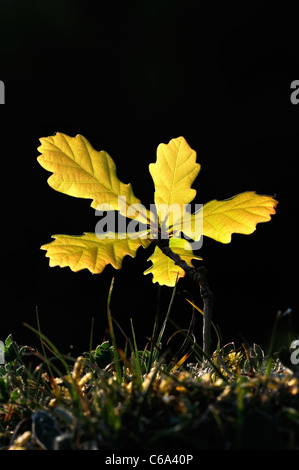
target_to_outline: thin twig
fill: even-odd
[[[203,300],[204,305],[203,312],[204,310],[203,327],[203,350],[207,355],[211,355],[211,323],[213,303],[213,294],[208,283],[207,276],[207,269],[203,266],[196,268],[190,266],[177,254],[173,252],[169,245],[169,239],[158,239],[156,242],[157,245],[166,256],[173,260],[175,264],[182,268],[188,276],[192,278],[200,287],[200,294]]]

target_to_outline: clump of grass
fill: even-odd
[[[165,328],[165,321],[170,321],[170,312],[174,297],[172,297],[166,317],[159,332],[157,317],[151,343],[141,350],[138,346],[132,321],[131,334],[123,349],[118,348],[115,338],[113,319],[110,310],[111,289],[107,309],[111,341],[105,341],[76,358],[62,355],[55,346],[39,329],[30,328],[41,337],[41,352],[31,348],[18,346],[9,335],[5,342],[5,364],[0,366],[0,449],[48,450],[85,450],[96,449],[104,451],[128,449],[153,450],[187,450],[191,451],[211,449],[299,449],[299,376],[297,370],[290,370],[272,350],[266,355],[257,344],[250,346],[244,343],[238,348],[232,343],[221,346],[219,334],[216,351],[207,358],[188,330],[181,330],[186,347],[180,356],[161,349],[161,343]],[[33,357],[40,362],[34,368],[29,361]]]

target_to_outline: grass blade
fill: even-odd
[[[122,382],[122,378],[120,364],[120,357],[119,357],[117,345],[114,332],[113,324],[110,307],[111,300],[114,283],[114,278],[112,278],[112,279],[108,295],[107,306],[108,325],[112,343],[113,349],[113,353],[115,365],[115,369],[117,378],[117,381],[120,385]]]

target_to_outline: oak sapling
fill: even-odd
[[[196,190],[191,187],[200,170],[200,166],[196,161],[196,152],[191,148],[183,137],[174,138],[167,144],[160,144],[157,149],[157,160],[148,167],[155,186],[154,205],[149,211],[134,194],[131,184],[125,184],[118,179],[114,162],[106,151],[96,151],[84,136],[71,137],[61,133],[40,139],[41,144],[38,149],[41,154],[38,158],[40,165],[52,173],[48,180],[49,185],[54,189],[65,194],[92,200],[91,206],[98,211],[117,212],[135,223],[135,230],[125,230],[117,233],[111,230],[104,233],[85,233],[81,236],[61,235],[53,235],[54,241],[42,246],[50,260],[50,266],[70,267],[74,271],[86,269],[93,273],[101,273],[109,263],[116,269],[121,269],[123,259],[127,254],[134,258],[139,247],[148,248],[151,244],[155,250],[148,259],[152,264],[143,274],[152,274],[153,282],[172,287],[178,279],[187,274],[200,284],[204,301],[211,306],[212,296],[208,286],[205,269],[201,267],[196,269],[193,264],[193,259],[202,260],[192,249],[201,245],[203,235],[222,243],[231,243],[232,233],[249,234],[254,232],[258,223],[269,221],[276,208],[277,202],[272,196],[257,194],[253,191],[247,191],[222,201],[213,200],[201,206],[192,214],[188,209],[196,194]]]

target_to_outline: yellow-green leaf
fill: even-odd
[[[153,255],[147,260],[152,262],[152,266],[145,271],[144,274],[153,274],[153,283],[157,282],[161,285],[174,286],[176,282],[177,276],[180,278],[185,276],[185,271],[177,265],[156,246]],[[173,252],[177,254],[192,267],[192,259],[202,260],[202,258],[194,255],[191,246],[189,242],[183,239],[175,238],[170,238],[169,245]]]
[[[178,205],[178,214],[174,209],[173,216],[173,221],[183,213],[183,205],[188,204],[193,200],[196,194],[196,190],[190,188],[200,170],[200,166],[196,161],[196,152],[191,148],[183,137],[173,138],[168,144],[160,144],[157,149],[157,158],[156,163],[148,165],[155,187],[155,193],[154,198],[160,220],[167,221],[168,217],[170,206],[174,205]],[[160,207],[165,204],[165,213]]]
[[[96,209],[101,205],[106,204],[110,206],[112,210],[118,210],[124,215],[128,215],[125,213],[131,205],[131,211],[135,208],[139,215],[132,212],[128,216],[143,223],[147,223],[150,218],[150,214],[141,204],[139,199],[135,197],[131,185],[122,183],[117,176],[115,163],[106,151],[96,151],[85,137],[78,135],[75,137],[70,137],[62,133],[57,133],[56,135],[40,139],[41,144],[37,150],[42,154],[38,157],[39,164],[47,170],[53,173],[48,180],[49,185],[54,189],[65,194],[82,198],[92,199],[91,206]],[[122,197],[121,201],[125,201],[124,205],[119,205],[119,196]]]
[[[106,234],[85,233],[81,236],[54,235],[55,240],[41,247],[41,249],[47,250],[46,256],[50,258],[50,266],[70,267],[71,270],[75,272],[86,268],[91,272],[96,274],[101,273],[106,266],[110,264],[116,269],[121,269],[123,259],[127,254],[134,258],[137,250],[141,245],[145,248],[150,244],[150,240],[140,237],[145,234],[142,232],[128,235],[127,233],[114,234],[109,232]],[[116,236],[116,238],[111,237]]]
[[[271,215],[275,214],[275,210],[277,202],[273,197],[264,195],[259,195],[252,191],[245,192],[223,201],[213,200],[204,205],[202,209],[191,216],[192,222],[192,231],[194,232],[195,217],[203,217],[203,235],[207,236],[214,239],[219,242],[226,243],[230,243],[232,234],[234,233],[245,234],[250,234],[255,231],[258,223],[266,222],[271,219]],[[201,234],[197,234],[193,239],[195,240],[200,238]],[[188,236],[188,233],[184,233]]]

